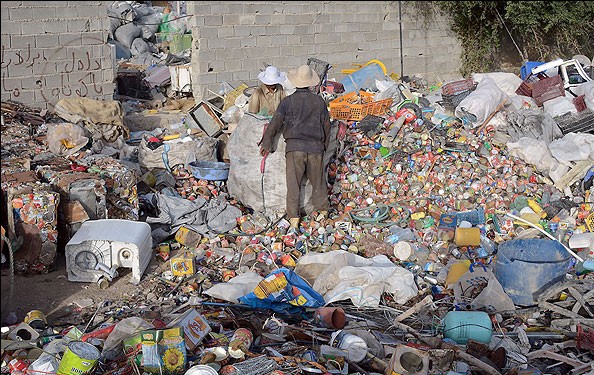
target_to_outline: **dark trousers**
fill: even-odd
[[[300,217],[299,211],[301,192],[301,188],[304,176],[308,179],[311,184],[313,189],[311,198],[314,210],[321,211],[327,211],[329,206],[326,181],[323,168],[323,154],[316,154],[297,151],[286,152],[286,182],[287,186],[286,213],[288,218],[293,218]]]

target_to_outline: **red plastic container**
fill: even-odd
[[[573,99],[573,103],[575,106],[578,112],[580,112],[584,111],[587,107],[585,101],[585,95],[581,95],[579,96],[578,96]]]
[[[543,102],[553,99],[558,97],[565,96],[565,91],[562,79],[560,75],[558,75],[551,77],[542,79],[533,83],[532,88],[532,96],[538,106],[542,106]]]

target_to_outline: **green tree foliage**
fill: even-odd
[[[438,8],[450,16],[452,29],[459,37],[463,50],[461,73],[466,76],[473,72],[482,72],[493,71],[499,68],[501,63],[501,47],[503,43],[516,43],[519,53],[525,61],[548,61],[558,58],[566,59],[577,54],[585,55],[591,59],[594,55],[594,2],[588,1],[436,1]]]

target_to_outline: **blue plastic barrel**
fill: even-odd
[[[516,305],[525,306],[535,305],[539,296],[555,283],[563,280],[571,262],[571,254],[557,241],[546,239],[517,239],[505,242],[499,245],[494,269],[494,273],[504,290]]]
[[[376,90],[377,88],[375,82],[376,79],[380,81],[385,80],[385,75],[380,65],[375,63],[372,63],[352,73],[341,80],[340,82],[344,87],[344,93],[354,92],[358,92],[361,90],[371,89]]]

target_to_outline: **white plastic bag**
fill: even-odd
[[[516,96],[515,92],[522,83],[522,79],[513,73],[501,72],[492,72],[488,73],[476,73],[472,74],[473,81],[480,83],[485,77],[492,79],[500,90],[504,92],[508,97]]]
[[[203,293],[212,297],[235,303],[239,303],[239,298],[246,295],[254,290],[256,287],[264,278],[255,272],[250,272],[241,274],[233,278],[227,282],[216,284]]]
[[[104,354],[114,350],[125,340],[144,330],[154,328],[153,325],[147,322],[143,319],[139,317],[129,317],[123,319],[117,323],[114,329],[105,340],[102,353]]]
[[[47,137],[48,148],[53,153],[60,156],[68,156],[75,153],[85,146],[88,142],[89,138],[85,136],[85,131],[81,126],[70,123],[60,123],[58,124],[48,124]]]
[[[571,99],[565,96],[560,96],[543,102],[543,111],[549,114],[552,118],[558,117],[569,113],[577,114],[577,110]]]
[[[512,300],[505,292],[493,273],[490,269],[481,264],[475,263],[470,268],[453,286],[455,300],[456,304],[469,306],[471,310],[482,310],[491,313],[505,311],[513,311],[515,306]]]

